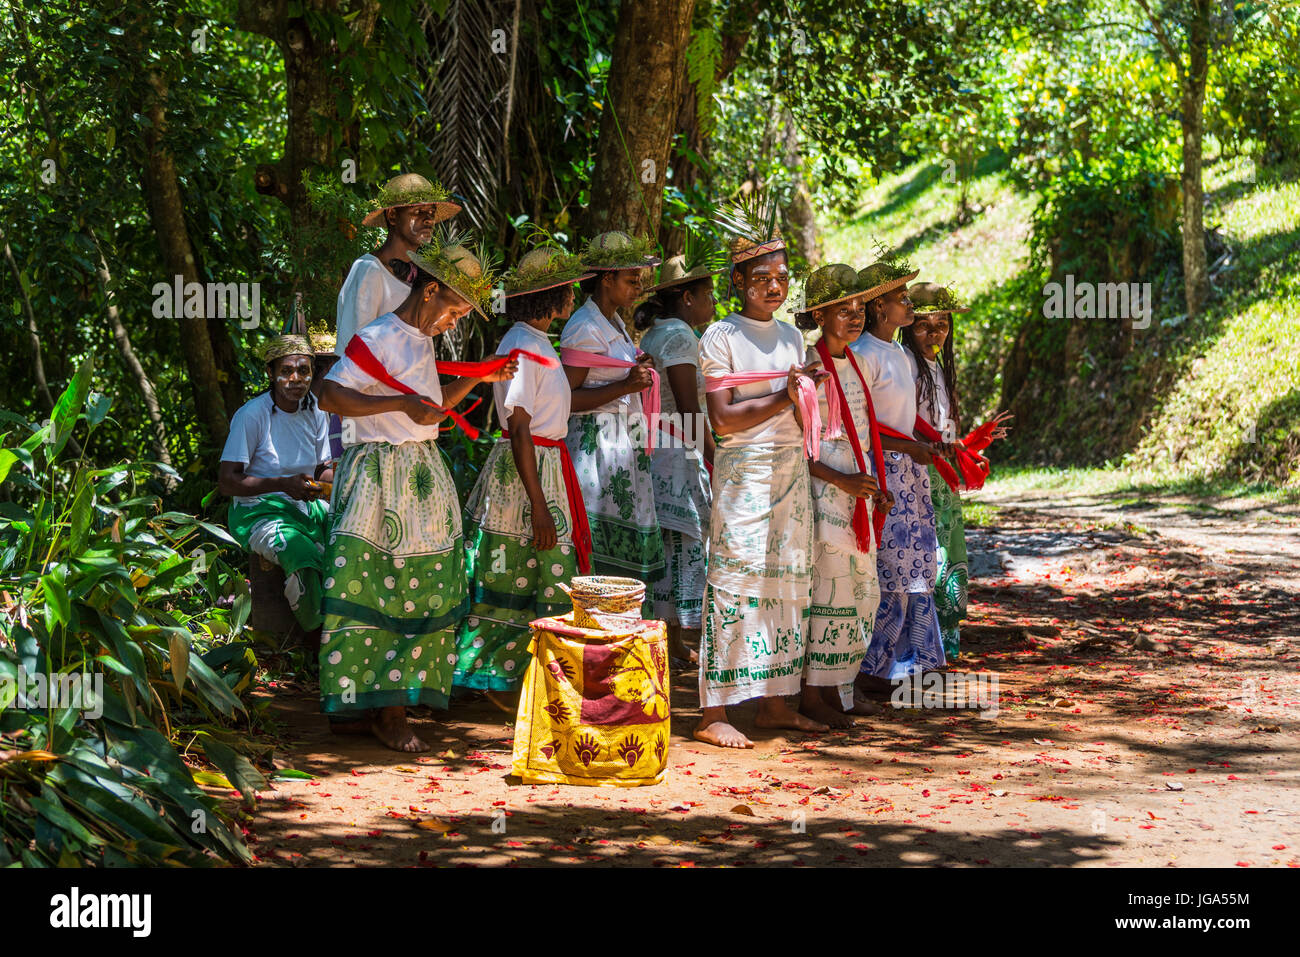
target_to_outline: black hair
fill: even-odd
[[[633,316],[634,325],[637,329],[648,330],[659,318],[680,317],[685,295],[689,292],[697,293],[703,289],[712,285],[712,276],[707,276],[660,290],[636,307]]]
[[[933,374],[916,337],[914,322],[900,330],[900,342],[913,354],[918,370],[917,389],[919,403],[933,402],[936,390]],[[953,337],[952,313],[948,313],[949,333],[946,338],[938,361],[949,400],[949,416],[955,430],[960,428]],[[926,318],[923,313],[918,318]]]
[[[409,285],[413,284],[418,276],[429,276],[412,261],[399,258],[391,258],[388,264],[396,277]],[[421,283],[421,287],[428,282]]]
[[[554,316],[564,304],[571,284],[566,283],[551,288],[509,297],[505,301],[505,315],[513,322],[529,322]]]
[[[814,310],[808,310],[795,313],[795,327],[804,331],[810,331],[819,328],[814,317]]]
[[[601,287],[603,276],[613,271],[607,270],[597,270],[593,275],[584,279],[579,283],[579,287],[583,294],[588,298],[592,297],[597,290]]]

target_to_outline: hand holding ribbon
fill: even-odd
[[[620,359],[605,355],[567,348],[561,348],[561,360],[562,364],[582,368],[615,368],[632,370],[637,367],[646,354],[638,349],[638,361],[634,362]],[[654,438],[660,413],[660,376],[652,363],[646,363],[650,374],[650,383],[641,393],[642,407],[646,420],[646,453],[654,452]]]
[[[807,457],[815,460],[819,456],[822,425],[816,393],[817,383],[807,372],[796,370],[797,382],[797,394],[796,403],[804,431],[804,446]],[[788,379],[792,373],[787,371],[740,371],[705,378],[706,392],[711,393],[735,387],[776,379]],[[837,437],[841,432],[841,410],[838,402],[833,402],[828,399],[828,415],[832,421],[828,425],[828,437]]]

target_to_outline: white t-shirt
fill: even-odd
[[[919,368],[913,355],[908,351],[907,356],[914,380],[917,386],[919,414],[937,430],[942,433],[949,417],[951,406],[942,369],[936,360],[926,359],[934,385],[934,394],[922,400],[920,396],[921,389]]]
[[[638,350],[628,334],[621,318],[616,313],[612,319],[605,317],[590,297],[583,305],[573,312],[563,327],[560,339],[561,347],[607,356],[627,361],[635,361]],[[588,368],[582,388],[595,388],[626,379],[631,370],[618,368]],[[621,412],[628,415],[641,413],[640,395],[633,392],[594,409],[575,414],[587,415],[602,412]]]
[[[651,355],[660,376],[660,406],[662,415],[678,412],[674,394],[668,379],[668,369],[677,365],[692,365],[695,370],[698,396],[701,410],[705,408],[704,378],[700,371],[699,340],[690,326],[679,318],[668,317],[657,319],[654,324],[642,337],[640,344],[642,350]]]
[[[522,409],[531,416],[529,430],[532,435],[560,441],[566,437],[572,394],[565,374],[547,334],[522,322],[516,322],[506,333],[496,351],[496,355],[505,355],[517,347],[545,356],[555,356],[557,363],[554,368],[546,368],[526,358],[520,358],[518,371],[512,379],[494,383],[493,388],[498,417],[503,431],[508,431],[508,417],[516,409]]]
[[[801,333],[790,323],[778,319],[758,320],[733,313],[709,327],[699,342],[700,367],[705,377],[714,377],[741,371],[788,371],[791,366],[802,367],[805,363],[805,347]],[[719,437],[718,444],[723,447],[759,444],[781,447],[803,444],[803,432],[791,406],[755,426]],[[734,388],[737,397],[742,400],[769,395],[786,389],[786,378],[775,378]]]
[[[913,436],[917,414],[916,390],[914,372],[906,349],[899,342],[883,340],[868,332],[850,345],[858,359],[859,366],[869,389],[878,422],[908,436]]]
[[[410,388],[441,405],[442,397],[432,339],[391,313],[376,318],[357,333],[392,376]],[[344,446],[374,442],[385,442],[396,445],[408,442],[437,439],[439,425],[419,425],[401,411],[343,419]],[[336,363],[325,378],[367,395],[394,396],[400,393],[363,372],[353,361],[345,356]]]
[[[246,475],[262,478],[276,478],[300,474],[313,476],[318,465],[330,461],[329,416],[304,398],[297,412],[287,413],[275,406],[273,398],[268,393],[254,397],[238,409],[232,418],[228,437],[220,460],[244,464]],[[234,501],[241,504],[254,504],[261,496],[235,496]],[[283,492],[269,493],[286,497]]]
[[[342,357],[348,342],[354,334],[380,316],[394,311],[409,295],[410,287],[392,274],[374,255],[367,253],[354,262],[338,295],[336,322],[336,354]]]
[[[870,421],[863,385],[846,356],[831,357],[847,402],[846,414],[851,415],[868,470],[873,471],[870,462],[871,436]],[[828,379],[818,391],[819,409],[823,424],[822,437],[825,440],[829,424],[829,405],[827,396],[834,387],[834,382]],[[820,360],[820,356],[814,351],[812,355]]]

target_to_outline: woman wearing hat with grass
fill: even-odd
[[[458,632],[455,686],[494,692],[516,692],[529,663],[530,623],[535,618],[563,614],[571,604],[558,584],[590,570],[590,539],[586,511],[566,447],[571,396],[568,380],[547,334],[552,322],[565,319],[573,309],[575,282],[589,277],[578,258],[549,242],[528,252],[504,281],[506,314],[513,322],[496,351],[497,356],[520,350],[551,360],[548,364],[525,361],[513,379],[494,384],[495,407],[504,435],[493,447],[464,506],[471,607]]]
[[[666,261],[648,299],[635,309],[634,324],[645,332],[639,345],[652,359],[659,374],[661,418],[652,463],[656,512],[664,538],[666,571],[652,589],[653,616],[668,623],[670,654],[681,661],[697,661],[697,654],[690,646],[698,643],[706,576],[705,551],[711,496],[709,471],[714,455],[713,437],[704,410],[704,379],[700,371],[698,331],[709,324],[715,316],[714,277],[725,270],[725,256],[688,232],[684,253]]]
[[[329,525],[329,507],[320,497],[334,473],[329,469],[328,418],[312,398],[309,389],[313,375],[312,347],[304,336],[282,335],[268,341],[261,351],[270,380],[270,389],[243,404],[233,415],[218,474],[218,493],[233,497],[228,513],[228,528],[242,547],[281,567],[285,575],[285,596],[301,629],[309,633],[321,628],[322,551]]]
[[[857,682],[860,691],[877,695],[890,691],[893,681],[946,664],[934,606],[937,543],[929,480],[925,470],[934,455],[945,454],[949,449],[913,438],[917,412],[915,381],[905,348],[894,340],[898,330],[913,323],[913,308],[905,287],[918,274],[907,263],[885,256],[858,274],[866,309],[866,332],[852,346],[873,402],[884,451],[885,486],[896,500],[886,519],[877,556],[877,568],[881,598],[870,643]]]
[[[915,322],[901,330],[900,339],[908,354],[917,384],[919,415],[950,442],[960,434],[960,415],[955,373],[955,359],[951,335],[953,314],[970,311],[952,290],[932,283],[918,283],[908,289],[915,311]],[[961,496],[957,488],[951,488],[932,462],[928,470],[938,541],[935,598],[936,611],[946,657],[951,660],[958,656],[960,649],[959,626],[966,613],[967,603],[968,569]],[[991,439],[1006,436],[1007,428],[1003,423],[1010,413],[1002,413],[995,417]]]
[[[446,708],[456,659],[454,635],[467,607],[460,503],[436,441],[445,417],[464,422],[451,410],[480,381],[502,381],[516,373],[517,361],[482,377],[462,377],[441,385],[432,338],[448,330],[472,311],[483,317],[495,280],[481,248],[474,254],[450,234],[438,235],[408,256],[418,269],[407,297],[395,310],[366,325],[347,345],[343,359],[327,375],[320,406],[350,419],[334,489],[334,523],[326,552],[320,686],[323,711],[333,719],[354,719],[333,730],[369,730],[392,749],[410,752],[428,749],[407,724],[406,708],[417,704]]]
[[[339,293],[336,320],[336,350],[340,357],[354,334],[378,317],[394,311],[408,296],[412,268],[408,254],[430,240],[435,225],[456,215],[461,209],[441,186],[418,174],[406,173],[393,178],[381,189],[372,209],[363,219],[362,227],[387,227],[386,239],[374,252],[364,254],[354,262]]]
[[[640,355],[617,311],[631,308],[640,295],[642,271],[659,262],[648,239],[634,239],[621,232],[607,232],[592,239],[581,256],[582,264],[593,275],[580,284],[588,299],[566,320],[560,337],[561,357],[572,394],[566,442],[579,479],[590,522],[592,538],[592,565],[595,573],[634,577],[650,584],[662,576],[664,568],[663,542],[656,514],[650,469],[651,457],[645,446],[650,439],[640,395],[653,383],[653,366],[649,357]]]
[[[809,462],[815,530],[812,570],[812,603],[807,641],[801,712],[832,727],[849,727],[853,722],[844,712],[871,713],[878,709],[866,702],[854,706],[852,688],[869,643],[880,598],[876,565],[877,535],[891,504],[876,478],[885,468],[871,397],[855,355],[847,348],[863,333],[865,318],[857,270],[847,264],[830,264],[811,273],[804,287],[805,308],[797,315],[798,328],[822,331],[818,343],[806,353],[809,360],[819,360],[832,375],[819,396],[822,422],[831,422],[830,397],[837,399],[843,420],[840,435],[825,431],[817,460]]]
[[[805,656],[805,629],[811,601],[810,563],[813,544],[813,517],[805,446],[804,387],[822,382],[827,374],[805,360],[803,337],[792,325],[774,317],[789,293],[788,253],[776,227],[776,206],[757,195],[718,216],[719,224],[736,235],[731,247],[731,281],[742,301],[740,310],[713,324],[700,339],[700,361],[706,380],[709,419],[717,435],[699,679],[701,716],[693,737],[719,747],[748,748],[754,743],[730,722],[726,707],[758,697],[757,726],[822,732],[828,727],[793,710],[784,697],[800,694]]]

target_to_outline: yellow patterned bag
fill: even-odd
[[[666,628],[662,622],[633,620],[613,631],[575,626],[571,616],[536,619],[532,623],[531,661],[521,690],[513,751],[513,771],[527,784],[554,783],[600,786],[634,786],[659,784],[666,774],[670,724],[668,664]]]

